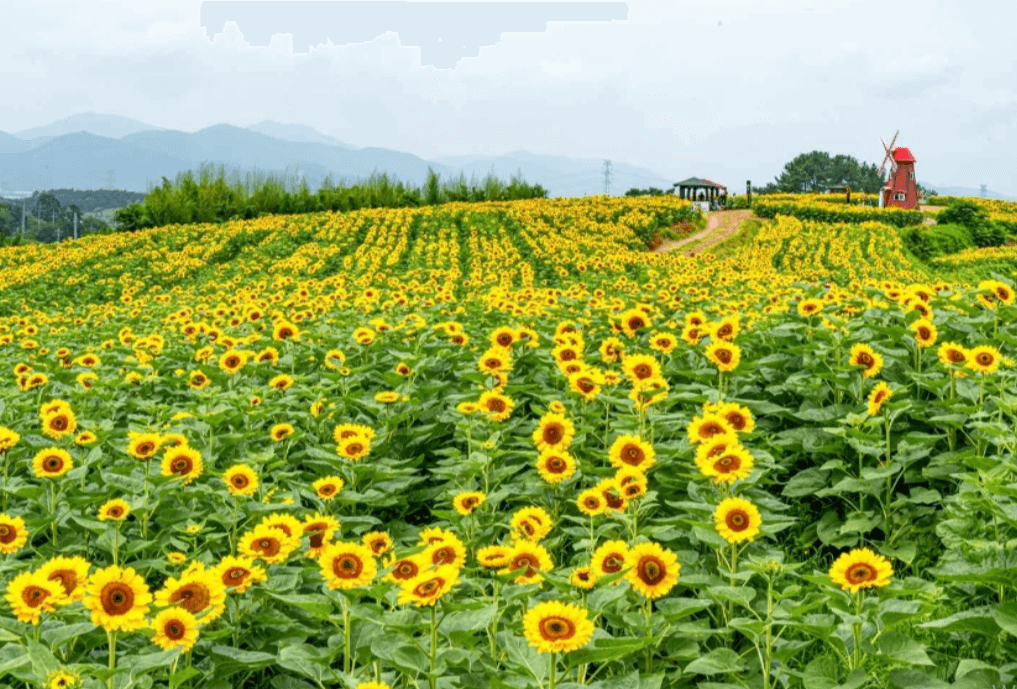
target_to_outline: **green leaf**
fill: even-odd
[[[999,626],[993,618],[991,611],[985,606],[975,610],[963,611],[947,617],[916,625],[920,628],[927,628],[944,632],[967,633],[977,633],[991,638],[996,636],[999,632]]]
[[[445,616],[439,624],[438,628],[441,633],[446,634],[454,632],[471,632],[487,628],[494,620],[498,612],[498,606],[491,604],[479,608],[452,612]]]
[[[812,494],[822,489],[827,487],[828,473],[815,468],[809,468],[799,473],[790,479],[784,487],[782,494],[787,497],[800,497]]]
[[[280,594],[269,591],[269,595],[278,600],[289,605],[292,605],[309,613],[317,619],[322,620],[327,620],[331,618],[333,607],[331,600],[322,594]]]
[[[705,655],[692,661],[684,669],[685,674],[695,674],[708,675],[738,672],[742,670],[743,666],[737,652],[727,648],[716,648]]]
[[[176,689],[189,680],[202,674],[194,666],[186,666],[173,674],[170,678],[170,689]]]
[[[881,654],[899,662],[915,665],[935,666],[925,651],[925,646],[904,635],[897,632],[890,632],[879,637],[877,644]]]
[[[674,622],[694,614],[713,605],[713,601],[691,598],[667,598],[656,603],[656,610],[669,622]]]
[[[127,658],[125,664],[130,668],[132,677],[138,674],[142,674],[153,669],[169,666],[181,653],[181,649],[172,649],[164,651],[142,655],[134,655]]]
[[[504,648],[510,660],[529,674],[541,685],[544,680],[548,666],[547,660],[539,655],[536,650],[532,647],[521,637],[504,632],[498,632],[498,639],[499,645]]]
[[[314,647],[303,644],[285,645],[279,650],[277,663],[282,667],[298,673],[319,683],[330,673],[329,669],[319,658]]]
[[[408,642],[405,637],[392,635],[374,637],[371,641],[371,651],[374,656],[406,672],[413,674],[427,672],[429,668],[429,660],[426,654],[419,647]]]
[[[592,645],[576,650],[569,657],[572,664],[588,663],[601,663],[627,656],[657,642],[653,637],[623,637],[619,638],[603,637],[594,639]]]
[[[992,610],[992,618],[1002,629],[1011,635],[1017,637],[1017,603],[1011,601],[1003,603]]]
[[[28,649],[28,657],[32,665],[33,670],[38,677],[44,678],[51,672],[59,669],[61,665],[48,648],[35,641],[29,641],[27,645]]]
[[[55,648],[64,643],[79,636],[91,632],[97,628],[89,622],[82,622],[47,630],[41,634],[42,638],[47,641],[51,648]]]

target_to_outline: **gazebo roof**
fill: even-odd
[[[727,190],[725,186],[704,178],[691,177],[687,179],[677,183],[676,186],[693,187],[709,187]]]

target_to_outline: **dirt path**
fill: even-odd
[[[691,236],[675,241],[666,241],[656,249],[656,253],[666,253],[680,248],[684,246],[691,245],[683,254],[687,256],[693,256],[736,233],[742,221],[752,217],[752,211],[748,209],[740,210],[717,211],[708,213],[708,224],[706,229]]]

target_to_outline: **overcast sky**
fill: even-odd
[[[519,17],[476,1],[462,3],[462,15],[433,6],[426,10],[383,0],[367,4],[309,0],[303,14],[276,12],[283,3],[210,1],[195,0],[2,0],[5,29],[0,51],[0,131],[15,132],[87,111],[127,116],[160,127],[192,132],[220,122],[244,127],[267,119],[307,125],[357,146],[376,146],[411,152],[426,159],[474,153],[497,154],[523,149],[536,153],[621,161],[643,166],[676,180],[701,175],[743,192],[746,178],[762,185],[798,153],[817,149],[879,164],[883,153],[880,141],[901,130],[896,144],[912,149],[920,183],[987,187],[1017,196],[1017,50],[1012,39],[1017,10],[1011,2],[791,0],[632,0],[622,3],[581,2],[574,12],[562,12],[562,2],[528,4]],[[232,13],[238,20],[213,25]]]

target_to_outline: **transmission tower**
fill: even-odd
[[[609,160],[605,160],[604,167],[604,175],[605,179],[604,186],[605,192],[604,190],[605,195],[609,195],[610,191],[610,183],[611,165],[611,161]]]
[[[981,184],[980,187],[980,194],[982,198],[985,198],[987,194],[987,185],[985,184]]]

